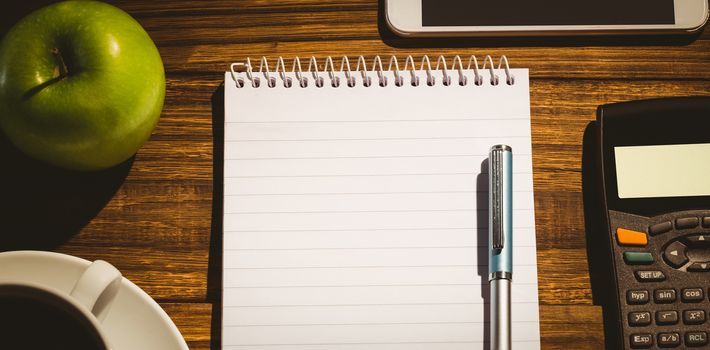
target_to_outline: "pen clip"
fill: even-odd
[[[504,210],[503,205],[503,199],[504,195],[503,191],[504,185],[503,162],[503,149],[491,149],[490,155],[491,173],[488,175],[491,176],[491,209],[491,241],[492,239],[491,246],[494,250],[502,250],[504,246],[504,232],[503,223],[504,219],[503,214]]]

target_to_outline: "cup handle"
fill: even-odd
[[[85,270],[75,284],[69,295],[89,310],[101,323],[105,318],[112,303],[120,289],[122,278],[121,273],[113,265],[101,260],[96,260]]]

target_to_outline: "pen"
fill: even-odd
[[[489,274],[490,296],[490,350],[511,350],[511,293],[512,269],[512,148],[506,145],[494,145],[489,152]]]

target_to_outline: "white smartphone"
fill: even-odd
[[[519,36],[560,35],[641,34],[692,34],[702,29],[708,19],[708,0],[486,0],[385,0],[387,22],[394,32],[402,36]]]

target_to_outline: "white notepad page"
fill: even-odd
[[[480,171],[492,144],[510,144],[514,153],[514,252],[512,334],[514,349],[540,349],[528,73],[527,69],[511,69],[516,83],[507,86],[504,71],[496,71],[502,83],[492,87],[486,70],[483,85],[458,86],[458,72],[450,71],[452,85],[442,86],[442,71],[434,71],[435,86],[427,86],[425,73],[418,71],[422,84],[413,88],[406,72],[404,87],[395,87],[392,72],[385,73],[390,84],[379,87],[376,73],[369,73],[373,86],[363,87],[358,73],[356,87],[332,87],[326,74],[324,87],[315,87],[310,73],[308,88],[299,87],[293,74],[294,87],[285,88],[278,77],[276,87],[262,86],[237,88],[229,72],[225,76],[223,316],[222,349],[295,350],[457,350],[488,349],[487,210],[487,169]],[[473,82],[473,71],[464,71],[469,82]],[[343,73],[335,73],[345,82]]]

